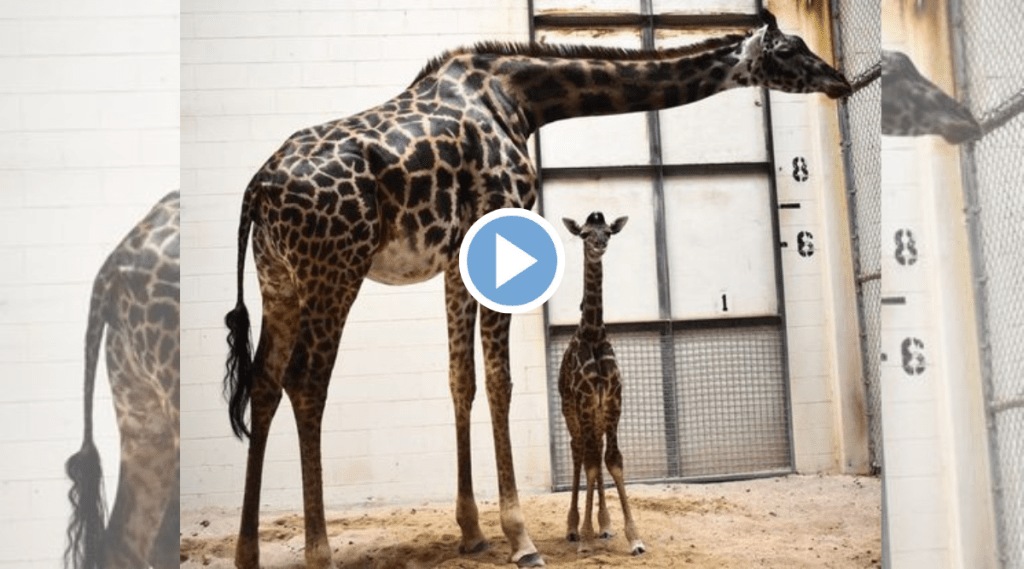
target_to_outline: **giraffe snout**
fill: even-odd
[[[850,96],[853,91],[852,86],[842,73],[835,70],[830,69],[831,73],[826,78],[823,85],[823,91],[829,98],[836,99]]]

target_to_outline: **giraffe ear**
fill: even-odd
[[[766,24],[769,30],[778,30],[778,24],[776,18],[770,11],[766,9],[762,9],[761,13],[761,17],[762,21]]]
[[[613,223],[610,228],[612,234],[617,234],[626,224],[628,220],[628,216],[624,216],[616,219]]]
[[[575,236],[579,235],[581,231],[581,227],[573,220],[569,218],[562,218],[563,223],[571,234]]]

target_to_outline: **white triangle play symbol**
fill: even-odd
[[[495,288],[499,288],[524,271],[539,261],[500,235],[496,233],[495,273],[496,279]]]

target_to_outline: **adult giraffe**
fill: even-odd
[[[782,33],[772,15],[764,11],[764,25],[748,33],[727,35],[676,49],[652,51],[564,46],[484,43],[446,53],[428,63],[408,88],[386,103],[353,116],[298,131],[259,169],[244,193],[238,238],[238,301],[226,317],[230,352],[225,380],[232,427],[237,436],[251,436],[236,562],[243,569],[259,567],[258,514],[262,468],[268,431],[283,390],[292,403],[297,424],[302,466],[307,566],[318,569],[332,566],[324,518],[320,446],[321,422],[329,382],[346,317],[364,278],[395,285],[419,282],[444,272],[449,344],[450,385],[455,411],[458,466],[456,517],[462,533],[460,551],[472,553],[488,547],[479,525],[472,484],[470,453],[470,409],[475,393],[473,334],[478,308],[498,473],[501,526],[511,545],[511,560],[521,566],[543,566],[543,560],[529,537],[518,501],[508,423],[511,388],[508,345],[510,316],[477,305],[462,283],[457,262],[461,240],[472,224],[486,213],[502,207],[533,208],[537,194],[536,172],[528,157],[527,138],[541,126],[565,118],[653,110],[686,104],[734,87],[759,86],[791,92],[822,92],[834,98],[849,94],[850,86],[844,77],[811,52],[800,38]],[[250,228],[263,302],[263,323],[255,357],[250,355],[248,314],[243,302],[242,275]],[[244,412],[251,402],[251,429],[245,427]]]

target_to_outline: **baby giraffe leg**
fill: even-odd
[[[596,482],[598,497],[598,517],[599,537],[602,539],[609,539],[614,535],[611,529],[611,525],[610,516],[608,512],[605,497],[605,488],[603,480],[603,472],[599,464],[597,471],[597,478]]]
[[[573,472],[571,496],[571,501],[568,515],[566,540],[572,542],[576,542],[580,540],[579,529],[579,525],[578,496],[580,488],[580,478],[582,466],[582,449],[579,441],[579,437],[574,437],[571,442],[571,446],[573,462]]]
[[[578,553],[588,553],[592,551],[595,534],[593,524],[593,512],[594,494],[601,476],[601,457],[597,434],[589,428],[593,424],[585,420],[582,423],[584,442],[583,464],[587,479],[587,491],[581,539],[578,549]]]
[[[607,436],[608,443],[605,455],[606,464],[615,484],[619,495],[624,517],[625,528],[625,535],[630,544],[631,554],[636,555],[643,554],[647,549],[640,538],[634,522],[628,502],[623,477],[622,456],[617,446],[617,433],[609,432]]]

